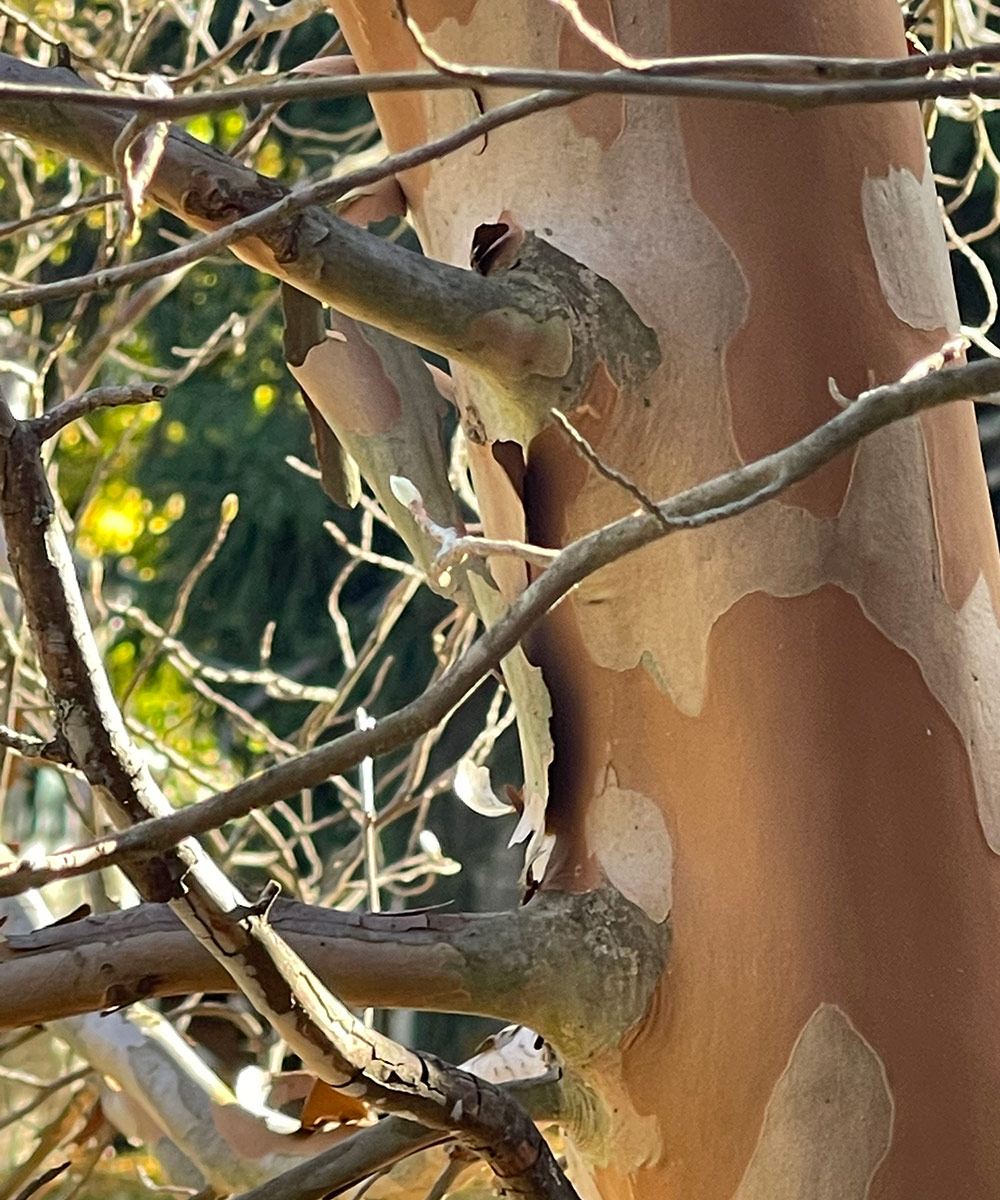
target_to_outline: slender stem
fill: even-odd
[[[381,755],[413,741],[442,721],[518,642],[527,630],[582,580],[600,568],[679,529],[695,528],[742,513],[776,496],[876,430],[919,411],[953,401],[977,398],[990,402],[1000,389],[1000,361],[986,360],[874,388],[818,428],[788,447],[679,493],[659,504],[657,514],[644,512],[627,516],[575,541],[517,599],[505,615],[474,643],[458,663],[418,698],[380,721],[374,730],[354,730],[326,744],[266,770],[223,793],[185,809],[38,862],[20,862],[0,869],[0,895],[16,894],[28,888],[166,850],[186,837],[206,832],[357,766],[364,757]]]
[[[143,112],[149,118],[182,118],[201,113],[229,109],[245,103],[280,103],[389,92],[428,91],[467,88],[471,79],[500,89],[558,89],[573,98],[597,93],[715,99],[766,104],[795,109],[863,103],[886,103],[937,98],[994,97],[1000,95],[1000,78],[992,74],[927,77],[929,73],[949,67],[963,68],[1000,62],[997,44],[988,44],[901,59],[861,59],[812,56],[752,55],[666,59],[645,71],[616,69],[603,72],[466,66],[446,72],[406,71],[290,80],[238,86],[161,99],[137,94],[93,92],[96,106]],[[73,85],[0,81],[0,110],[18,103],[65,103],[76,106],[89,102]],[[0,55],[0,79],[11,74]],[[747,79],[728,76],[751,75]]]

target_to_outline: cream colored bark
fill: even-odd
[[[621,1121],[613,1140],[581,1150],[602,1200],[703,1200],[978,1197],[1000,1193],[1000,1036],[994,997],[1000,970],[1000,822],[994,788],[999,752],[998,560],[970,407],[943,410],[880,433],[779,500],[735,520],[677,536],[600,572],[549,618],[528,649],[551,690],[555,749],[548,816],[558,838],[545,886],[586,889],[605,877],[653,915],[672,905],[673,957],[649,1012],[625,1044],[589,1067]],[[658,497],[786,443],[834,413],[829,378],[847,395],[898,376],[954,332],[957,321],[916,105],[860,107],[791,114],[755,107],[601,96],[531,118],[401,180],[427,253],[464,264],[475,227],[505,213],[610,281],[658,336],[663,363],[639,391],[619,391],[599,369],[572,420],[602,456]],[[582,6],[590,19],[636,54],[760,51],[893,56],[906,53],[895,0],[710,0],[595,0]],[[541,66],[600,64],[555,6],[412,0],[408,8],[437,51],[452,60]],[[556,544],[634,507],[634,500],[590,470],[553,429],[527,445],[523,519],[509,490],[502,528]],[[334,4],[362,70],[419,66],[420,55],[389,0]],[[460,124],[473,109],[471,92],[379,97],[375,105],[389,145],[396,150]],[[510,438],[478,379],[457,370],[465,420],[492,440]],[[477,455],[477,486],[501,496],[496,459]]]

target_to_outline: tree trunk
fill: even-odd
[[[675,933],[670,963],[643,1022],[587,1068],[617,1122],[607,1145],[582,1148],[602,1200],[893,1200],[1000,1195],[1000,1031],[994,997],[1000,970],[1000,802],[992,785],[999,750],[998,560],[970,405],[954,405],[884,430],[785,495],[738,518],[669,538],[593,575],[546,621],[529,646],[552,695],[554,749],[548,816],[557,841],[543,886],[585,891],[605,879]],[[639,391],[621,392],[599,366],[571,419],[601,457],[657,498],[790,442],[837,411],[829,380],[846,396],[900,376],[957,331],[957,317],[917,105],[856,106],[790,113],[755,105],[601,95],[529,118],[401,179],[427,254],[465,265],[475,228],[506,215],[613,283],[658,338],[663,362]],[[906,48],[895,0],[710,1],[590,0],[583,12],[635,55],[749,52],[903,56]],[[410,13],[437,52],[453,62],[604,67],[556,6],[410,0]],[[550,427],[527,445],[523,489],[527,537],[557,545],[635,507],[635,498],[588,466],[560,431]],[[416,67],[422,57],[390,0],[334,4],[362,71]],[[392,150],[416,144],[467,121],[478,103],[472,90],[378,96],[377,114]],[[512,440],[479,381],[456,370],[466,426],[481,422],[488,443]],[[505,450],[474,458],[483,494],[499,494]],[[490,523],[508,537],[523,520],[509,484]],[[507,97],[484,87],[478,97],[487,111]]]

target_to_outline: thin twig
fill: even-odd
[[[167,396],[167,389],[162,383],[149,386],[109,386],[96,388],[68,400],[29,422],[40,441],[48,440],[69,424],[102,408],[161,401]]]
[[[551,407],[550,414],[555,420],[557,425],[586,460],[603,476],[620,487],[636,500],[641,508],[652,515],[666,527],[666,519],[661,512],[658,504],[643,491],[635,481],[602,460],[594,448],[561,411]]]
[[[533,1200],[576,1200],[576,1194],[531,1119],[511,1097],[486,1080],[405,1047],[361,1023],[275,930],[268,913],[280,888],[268,886],[257,901],[249,903],[196,842],[189,841],[164,853],[154,864],[132,863],[128,873],[147,898],[162,898],[228,974],[273,1029],[320,1079],[387,1111],[405,1112],[431,1128],[449,1132],[485,1160],[511,1191]],[[116,823],[146,822],[171,808],[129,739],[89,623],[69,547],[57,517],[35,433],[0,401],[0,504],[12,567],[63,733],[75,759]]]
[[[0,225],[0,240],[5,240],[23,232],[27,229],[41,223],[68,218],[98,207],[109,205],[121,201],[123,194],[119,191],[109,191],[96,196],[86,197],[72,204],[54,206],[44,209],[38,209],[22,219]]]
[[[238,497],[233,493],[228,493],[221,503],[219,521],[212,540],[192,568],[182,583],[164,631],[166,639],[175,637],[183,623],[193,590],[204,573],[214,561],[225,542],[230,528],[238,513],[239,508]],[[146,654],[139,664],[122,693],[121,704],[124,705],[130,695],[143,680],[162,649],[162,645],[154,645]]]
[[[57,1092],[80,1081],[92,1073],[93,1069],[88,1065],[62,1076],[38,1089],[35,1095],[21,1107],[6,1114],[0,1120],[0,1130],[8,1127],[19,1122],[42,1104],[47,1099]]]
[[[876,430],[919,411],[958,400],[975,398],[992,403],[1000,387],[1000,361],[987,360],[873,388],[812,432],[783,449],[690,488],[659,504],[659,515],[631,514],[576,540],[516,599],[505,615],[475,642],[459,662],[417,699],[379,721],[374,730],[356,730],[262,772],[211,799],[40,861],[23,861],[0,868],[0,895],[12,895],[59,878],[71,877],[132,858],[162,852],[183,839],[213,829],[356,766],[365,756],[373,757],[405,745],[435,726],[485,678],[537,620],[581,581],[604,566],[675,531],[696,528],[745,512],[792,486]]]

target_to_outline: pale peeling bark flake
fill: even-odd
[[[932,173],[928,163],[921,182],[905,167],[890,167],[887,176],[864,176],[861,185],[862,214],[869,244],[885,299],[896,316],[915,328],[926,330],[944,329],[953,334],[959,330],[960,322]]]
[[[979,818],[989,847],[1000,854],[1000,798],[992,781],[1000,754],[1000,635],[987,576],[982,572],[957,612],[942,589],[937,534],[928,496],[928,469],[920,423],[913,418],[872,435],[857,450],[844,505],[838,518],[817,518],[801,508],[773,503],[704,529],[679,534],[643,551],[643,578],[657,578],[657,606],[635,582],[629,562],[614,564],[582,583],[572,597],[584,641],[598,665],[621,672],[642,664],[661,690],[687,715],[698,716],[706,698],[711,634],[718,619],[746,595],[756,591],[782,597],[805,595],[830,582],[857,598],[869,620],[918,662],[927,686],[959,730],[969,750]],[[574,510],[574,532],[587,528],[607,499],[602,482],[584,490]],[[603,615],[612,600],[622,617],[610,638]],[[673,616],[668,625],[658,616],[664,603]],[[763,547],[765,553],[748,553],[750,547]]]
[[[662,923],[669,915],[672,903],[673,846],[663,814],[655,801],[637,791],[619,787],[614,767],[609,766],[604,780],[587,811],[586,824],[588,843],[609,881],[629,900],[643,910],[651,920]]]
[[[810,1017],[795,1043],[787,1065],[771,1094],[756,1148],[733,1200],[866,1200],[872,1181],[891,1144],[895,1106],[881,1058],[840,1008],[831,1004],[821,1004]]]

